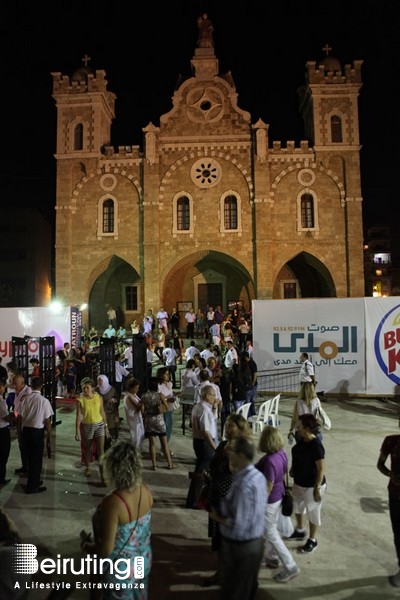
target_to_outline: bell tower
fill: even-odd
[[[343,74],[341,63],[337,58],[330,56],[331,48],[327,44],[323,49],[327,55],[317,66],[315,61],[307,62],[306,69],[306,84],[299,90],[300,104],[300,112],[304,120],[306,136],[317,152],[323,148],[332,150],[340,147],[344,149],[359,149],[358,95],[362,86],[361,71],[362,60],[355,60],[352,65],[345,65]]]
[[[71,77],[57,73],[52,73],[53,81],[53,97],[56,103],[57,111],[57,146],[56,159],[81,157],[80,158],[97,156],[101,151],[103,146],[110,143],[111,123],[115,116],[114,109],[116,96],[107,90],[106,72],[102,70],[96,71],[87,65],[91,58],[86,55],[82,58],[83,66],[73,73]]]

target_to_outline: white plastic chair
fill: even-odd
[[[241,406],[236,410],[236,414],[241,414],[246,420],[248,419],[248,415],[250,408],[252,405],[251,401],[250,403],[246,403]]]
[[[274,398],[272,398],[271,402],[270,411],[268,417],[268,424],[278,428],[279,426],[279,419],[278,415],[280,396],[282,394],[278,393]]]
[[[253,433],[256,434],[260,433],[268,422],[268,418],[272,401],[272,399],[268,399],[262,403],[259,407],[258,412],[256,415],[251,416],[247,419],[250,424],[252,428]]]

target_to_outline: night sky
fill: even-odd
[[[262,0],[204,2],[192,0],[176,0],[159,6],[152,2],[119,3],[107,0],[73,0],[48,3],[32,3],[7,0],[2,9],[1,34],[3,124],[1,150],[2,201],[38,206],[50,218],[54,217],[55,186],[56,109],[52,96],[52,71],[70,75],[82,65],[81,58],[87,53],[91,58],[90,67],[107,71],[108,89],[117,95],[116,112],[111,141],[113,145],[142,145],[142,130],[150,121],[157,126],[160,116],[172,108],[171,98],[180,75],[188,77],[197,39],[196,18],[205,10],[213,22],[215,48],[221,75],[230,70],[238,93],[238,107],[250,112],[253,124],[261,117],[269,126],[269,142],[304,139],[303,124],[298,111],[297,88],[303,84],[306,62],[324,58],[322,48],[327,43],[343,65],[359,59],[364,61],[362,69],[363,85],[359,99],[363,205],[365,226],[390,223],[395,237],[400,238],[400,202],[395,179],[400,169],[400,106],[397,89],[400,19],[400,0],[354,0],[327,2],[282,0],[273,4]]]

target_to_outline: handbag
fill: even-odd
[[[204,510],[208,511],[210,507],[210,479],[205,475],[204,481],[199,493],[197,500],[197,509]]]
[[[318,408],[317,409],[316,417],[319,421],[324,429],[329,430],[331,429],[331,421],[325,410],[323,409],[321,405],[320,404]]]
[[[283,516],[291,516],[293,511],[293,500],[291,492],[288,481],[288,474],[286,471],[286,478],[284,483],[285,491],[283,497],[282,496],[281,511]]]

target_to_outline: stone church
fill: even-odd
[[[127,327],[151,308],[156,313],[163,306],[167,311],[221,305],[224,311],[238,301],[249,311],[253,299],[356,297],[364,296],[363,236],[358,109],[358,97],[362,84],[360,59],[344,66],[327,51],[324,60],[307,62],[304,83],[298,94],[306,138],[297,147],[293,141],[270,141],[267,123],[240,108],[233,73],[220,74],[211,33],[193,40],[192,76],[181,82],[173,93],[171,110],[160,116],[158,125],[150,123],[143,127],[143,146],[110,146],[116,95],[109,89],[105,71],[91,68],[87,61],[71,76],[53,72],[53,96],[57,108],[56,296],[67,305],[89,304],[83,323],[102,329],[107,322],[107,306],[119,307]]]

